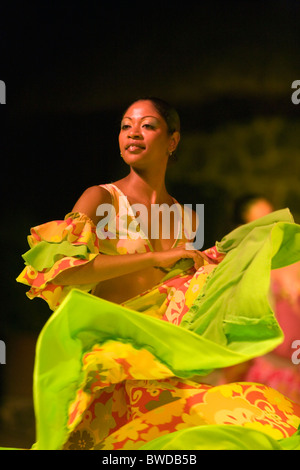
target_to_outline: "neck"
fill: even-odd
[[[166,198],[167,194],[168,195],[165,184],[165,172],[155,173],[150,174],[142,171],[136,171],[135,169],[131,168],[130,172],[127,177],[124,178],[123,181],[127,188],[134,188],[134,193],[138,193],[142,197],[148,200],[152,204],[159,203]]]

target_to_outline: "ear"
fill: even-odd
[[[175,131],[170,138],[168,150],[169,150],[169,153],[171,153],[175,151],[177,147],[180,140],[180,133],[177,131]]]

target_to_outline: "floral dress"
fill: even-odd
[[[29,286],[28,298],[39,297],[47,301],[53,312],[40,334],[37,344],[34,378],[34,397],[37,433],[34,449],[148,450],[155,449],[300,449],[300,406],[274,389],[257,383],[246,382],[210,386],[204,379],[211,371],[239,364],[273,350],[284,340],[268,299],[271,270],[300,260],[300,228],[293,220],[288,210],[278,211],[233,231],[205,252],[214,263],[206,264],[196,271],[188,259],[174,265],[157,286],[120,305],[92,295],[95,285],[59,286],[53,282],[58,274],[67,269],[89,262],[99,255],[144,252],[153,248],[146,237],[138,240],[120,237],[120,190],[113,185],[105,185],[111,193],[116,216],[117,237],[104,239],[97,235],[97,227],[85,214],[69,213],[64,220],[48,222],[32,229],[28,240],[31,249],[23,255],[26,266],[17,280]],[[182,225],[184,235],[176,240],[175,246],[186,241],[188,230]],[[126,216],[128,222],[136,222],[129,206]],[[107,224],[106,231],[116,227]]]

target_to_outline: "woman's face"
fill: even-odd
[[[145,100],[135,102],[129,107],[125,113],[121,123],[121,128],[119,136],[119,143],[121,154],[125,162],[130,165],[142,168],[150,164],[161,164],[167,162],[170,153],[174,151],[179,141],[179,132],[169,135],[167,124],[155,108],[151,101]]]

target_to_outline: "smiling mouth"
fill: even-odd
[[[131,143],[127,145],[126,145],[125,149],[128,150],[132,150],[130,151],[137,150],[144,150],[145,148],[145,146],[140,144],[135,143]]]

